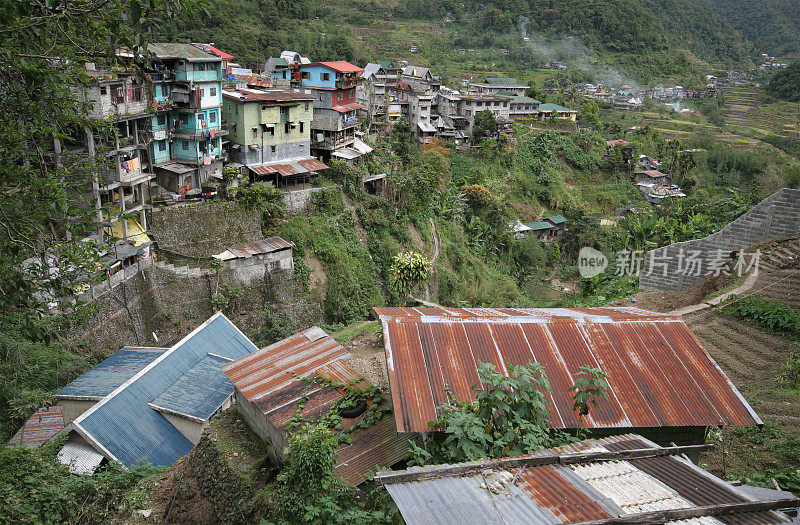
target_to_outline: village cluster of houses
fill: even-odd
[[[380,130],[403,118],[408,120],[416,137],[424,143],[435,137],[454,142],[457,146],[467,144],[472,133],[476,116],[483,111],[490,111],[501,129],[510,129],[511,124],[518,119],[533,119],[542,120],[554,118],[576,121],[577,111],[554,104],[544,104],[524,94],[529,87],[512,78],[487,78],[481,82],[468,82],[464,90],[456,90],[443,85],[440,78],[432,73],[429,68],[411,65],[395,66],[390,60],[367,64],[361,76],[363,82],[356,91],[359,103],[363,106],[363,114],[370,126]]]
[[[656,101],[673,103],[695,98],[714,97],[718,92],[716,78],[709,75],[707,85],[702,90],[689,90],[679,85],[669,82],[643,90],[624,85],[619,89],[612,89],[601,83],[596,84],[590,83],[576,84],[575,89],[584,97],[606,103],[613,104],[616,109],[623,110],[635,110],[643,108],[645,97]]]
[[[339,412],[349,439],[340,445],[335,468],[345,480],[358,486],[370,473],[402,464],[411,443],[430,430],[429,423],[439,418],[449,395],[463,402],[475,398],[479,363],[492,363],[504,374],[508,363],[537,362],[543,364],[553,386],[548,402],[548,424],[554,429],[590,431],[596,439],[524,456],[489,461],[381,472],[376,478],[396,501],[406,523],[454,522],[487,523],[511,520],[516,523],[572,523],[658,511],[696,512],[683,517],[710,516],[709,505],[738,502],[759,524],[788,522],[775,499],[792,497],[775,489],[759,495],[716,478],[691,462],[709,445],[703,445],[708,427],[763,424],[755,412],[678,317],[631,308],[608,307],[589,309],[522,309],[374,308],[383,330],[390,398],[380,401],[382,417],[360,426],[370,401]],[[170,348],[125,347],[54,394],[59,404],[39,410],[20,430],[8,446],[36,446],[66,436],[58,458],[76,474],[91,475],[102,463],[117,462],[128,468],[144,461],[167,468],[191,451],[217,413],[235,409],[258,437],[274,446],[282,461],[290,433],[299,420],[320,419],[351,393],[343,385],[372,386],[351,366],[352,355],[319,327],[309,328],[264,348],[257,348],[231,321],[219,312]],[[579,376],[581,364],[600,365],[608,378],[608,396],[584,414],[574,411],[570,387]]]

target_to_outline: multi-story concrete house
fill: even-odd
[[[524,96],[528,86],[518,82],[516,78],[496,78],[486,78],[484,82],[476,82],[470,83],[471,90],[475,93],[480,94],[505,94],[499,91],[513,92],[513,96]]]
[[[398,81],[406,83],[416,92],[437,92],[441,86],[441,81],[430,72],[429,68],[418,66],[412,66],[410,65],[402,68]]]
[[[494,116],[498,123],[505,123],[511,121],[510,112],[510,107],[511,97],[498,95],[480,94],[471,94],[467,95],[462,95],[457,105],[457,114],[465,118],[465,129],[470,135],[473,129],[475,116],[482,111],[489,110]]]
[[[147,47],[157,58],[154,69],[149,74],[153,84],[154,103],[156,110],[151,123],[153,138],[150,148],[152,158],[159,185],[171,192],[184,192],[199,188],[210,176],[220,176],[223,162],[222,137],[228,133],[221,127],[222,75],[222,58],[191,44],[155,43]]]
[[[278,89],[238,89],[224,91],[222,113],[230,134],[229,159],[244,166],[249,170],[251,180],[259,179],[272,181],[277,187],[290,187],[298,183],[306,182],[315,172],[328,167],[310,155],[311,124],[313,119],[313,95]]]
[[[328,161],[332,156],[338,156],[351,161],[372,149],[355,136],[360,121],[356,113],[364,107],[356,101],[356,91],[363,69],[345,61],[303,63],[297,66],[298,73],[297,90],[314,96],[314,116],[311,127],[311,153],[324,161]]]
[[[104,155],[96,178],[92,185],[91,196],[99,222],[113,223],[119,215],[145,209],[147,184],[153,177],[152,162],[148,153],[148,144],[152,142],[151,119],[154,114],[154,107],[148,91],[148,87],[136,70],[105,69],[94,64],[86,64],[85,71],[88,76],[96,81],[80,95],[83,100],[93,103],[89,118],[105,121],[110,124],[105,130],[86,133],[86,151],[92,158],[102,151]],[[123,237],[128,238],[127,222],[121,220]],[[146,216],[142,212],[140,219],[143,229],[147,228]],[[103,207],[111,210],[112,216],[104,216]]]
[[[382,126],[389,123],[389,108],[391,100],[386,91],[387,85],[396,85],[400,71],[390,61],[381,61],[377,63],[367,63],[361,76],[362,82],[356,87],[356,101],[366,109],[361,110],[360,116],[368,119],[370,126]]]

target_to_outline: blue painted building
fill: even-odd
[[[154,68],[149,74],[153,85],[153,95],[156,112],[152,117],[151,125],[153,140],[150,146],[150,152],[159,185],[170,191],[183,193],[200,188],[209,177],[220,177],[224,158],[221,138],[228,133],[221,125],[222,85],[222,58],[192,44],[156,43],[147,47],[157,58]]]
[[[73,472],[90,473],[103,461],[120,461],[126,468],[145,460],[157,466],[169,466],[193,448],[213,415],[230,405],[234,390],[233,385],[219,368],[223,364],[245,356],[257,350],[251,341],[221,313],[217,313],[170,349],[124,349],[91,370],[63,389],[57,394],[89,401],[111,388],[110,392],[73,420],[65,429],[69,437],[58,457],[64,463],[70,465]]]

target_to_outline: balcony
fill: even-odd
[[[205,134],[213,129],[213,128],[197,130],[188,130],[179,128],[173,132],[172,137],[179,139],[204,140],[212,138]],[[214,129],[214,136],[219,137],[228,135],[228,131],[224,129]]]

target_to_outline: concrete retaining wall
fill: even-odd
[[[152,214],[151,230],[160,247],[193,256],[206,256],[222,252],[228,247],[261,239],[261,218],[258,212],[244,210],[237,202],[221,201],[213,202],[206,201],[188,205],[177,205],[164,208],[154,208]]]
[[[647,290],[673,291],[682,289],[704,280],[713,273],[711,261],[719,259],[720,254],[727,260],[732,250],[743,250],[758,244],[797,236],[800,232],[800,190],[785,188],[765,199],[743,215],[730,223],[718,232],[702,239],[677,243],[650,251],[643,255],[640,289]],[[687,260],[690,256],[702,261],[700,271],[687,271]]]
[[[307,211],[311,203],[313,193],[315,192],[324,190],[325,189],[320,187],[318,188],[313,188],[290,191],[283,194],[287,212],[296,213],[303,213]]]

